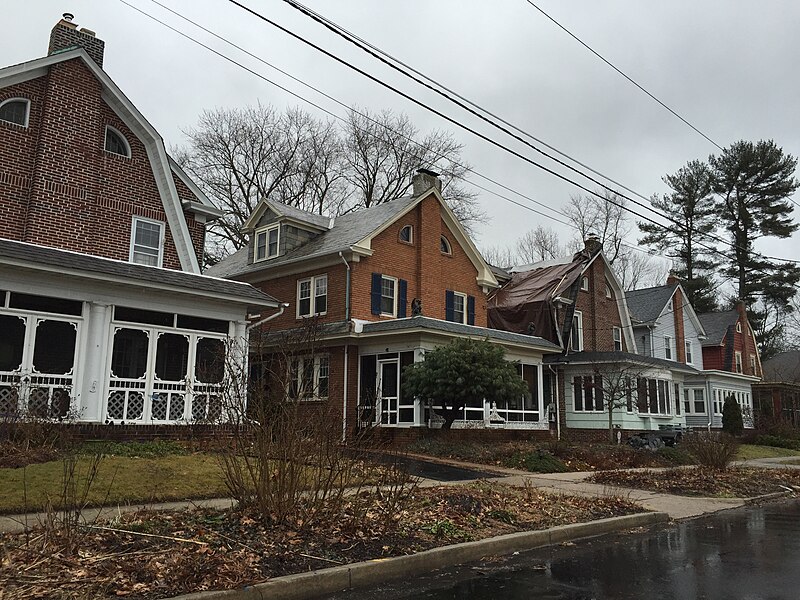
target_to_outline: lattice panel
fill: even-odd
[[[49,401],[50,397],[48,388],[32,388],[29,393],[28,404],[28,410],[33,415],[42,418],[48,417],[49,409]]]
[[[109,419],[120,420],[124,418],[125,412],[125,402],[126,392],[122,391],[112,391],[109,396],[107,403],[107,416]]]
[[[192,402],[191,415],[192,421],[204,421],[206,418],[208,406],[208,397],[204,395],[198,395],[193,398]]]
[[[151,414],[152,420],[166,420],[167,414],[169,394],[164,393],[159,394],[153,394],[152,399]]]
[[[168,415],[170,420],[175,421],[183,419],[185,407],[185,397],[181,394],[170,394],[170,401]]]
[[[128,403],[126,413],[126,420],[140,420],[143,418],[144,408],[144,397],[142,393],[130,391],[128,398]]]
[[[19,398],[17,389],[15,387],[7,386],[0,386],[0,415],[8,415],[16,413],[19,409]]]

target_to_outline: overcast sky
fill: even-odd
[[[667,191],[660,177],[676,171],[690,159],[705,158],[717,149],[613,71],[524,0],[481,1],[451,0],[306,0],[309,6],[370,42],[541,139],[646,196]],[[800,1],[745,2],[741,0],[646,2],[638,0],[537,0],[539,6],[723,147],[737,140],[773,139],[794,157],[800,155]],[[168,147],[184,142],[182,130],[193,125],[204,109],[261,103],[315,109],[141,15],[118,0],[34,0],[24,3],[3,2],[5,28],[0,43],[3,64],[14,64],[45,55],[50,30],[64,11],[73,12],[77,25],[91,29],[106,42],[105,70],[162,134]],[[447,128],[465,145],[464,156],[476,170],[558,210],[577,189],[447,123],[343,67],[224,0],[158,0],[349,105],[407,112],[421,130]],[[278,0],[243,0],[246,4],[296,32],[514,148],[522,148],[423,89],[393,73]],[[551,226],[566,238],[574,234],[566,228],[480,190],[480,201],[491,219],[477,228],[480,247],[507,244],[540,223]],[[148,0],[126,0],[340,115],[344,110],[194,28]],[[758,249],[776,255],[800,259],[800,235],[792,239],[766,242]]]

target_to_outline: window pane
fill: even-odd
[[[78,316],[82,314],[83,303],[79,301],[69,300],[36,295],[12,292],[10,295],[9,307],[26,310]]]
[[[54,321],[46,320],[38,323],[36,330],[33,363],[34,369],[40,373],[49,374],[67,374],[73,369],[75,355],[77,332],[75,324],[63,321]]]
[[[18,101],[7,102],[0,109],[0,120],[1,120],[23,126],[25,126],[25,118],[27,110],[27,102],[22,100]]]
[[[700,413],[705,413],[706,411],[704,397],[704,390],[700,389],[694,389],[694,408],[695,412]]]
[[[582,377],[575,377],[573,381],[573,386],[574,408],[575,411],[583,411],[583,400]]]
[[[220,383],[224,375],[225,351],[225,344],[223,340],[211,338],[200,338],[197,342],[196,353],[195,376],[198,381],[206,383]]]
[[[329,357],[320,357],[318,360],[319,367],[318,368],[318,375],[317,396],[320,398],[327,398],[329,390]]]
[[[0,315],[0,329],[3,333],[0,336],[0,371],[14,371],[20,368],[22,360],[26,325],[24,319],[15,316],[5,315]]]
[[[110,129],[106,129],[105,150],[112,153],[128,157],[128,151],[125,143],[119,134]]]
[[[395,280],[384,278],[383,277],[381,287],[382,292],[381,305],[381,312],[384,314],[394,315]]]
[[[278,253],[278,245],[279,229],[275,228],[268,231],[268,256],[276,256]]]
[[[454,294],[453,299],[453,314],[455,322],[462,323],[465,321],[464,316],[464,303],[465,305],[464,297],[458,294]]]
[[[160,236],[161,228],[159,224],[143,221],[136,221],[135,244],[151,248],[155,248],[157,250],[160,245]]]
[[[147,364],[149,337],[145,331],[130,329],[120,329],[115,332],[111,366],[112,374],[116,378],[136,379],[143,378],[146,372]]]
[[[327,309],[327,276],[322,276],[315,279],[315,313],[325,313]]]
[[[266,241],[267,239],[266,232],[259,232],[256,237],[256,259],[262,259],[266,257]]]

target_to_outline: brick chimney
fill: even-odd
[[[667,278],[666,283],[669,287],[670,286],[681,283],[681,281],[674,273],[670,271]]]
[[[78,47],[83,48],[96,64],[102,68],[105,42],[96,37],[94,32],[85,28],[79,30],[76,24],[72,22],[74,16],[69,13],[64,13],[63,17],[55,26],[51,32],[48,50],[48,56]]]
[[[440,193],[442,189],[442,184],[438,173],[432,171],[421,167],[412,178],[413,195],[417,196],[432,188],[436,188]]]
[[[602,250],[603,246],[599,236],[597,234],[590,232],[584,241],[585,249],[591,256],[593,256]]]

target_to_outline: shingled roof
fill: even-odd
[[[259,306],[277,306],[277,300],[248,284],[209,276],[189,273],[181,271],[137,264],[0,238],[0,263],[29,267],[34,266],[49,270],[56,269],[61,273],[96,279],[102,276],[119,280],[124,283],[140,282],[148,285],[177,289],[186,293],[202,293]]]
[[[268,266],[272,268],[278,266],[321,257],[346,251],[386,223],[393,220],[419,198],[412,196],[408,196],[349,213],[335,218],[331,227],[310,241],[282,255],[270,259]],[[243,248],[207,270],[205,274],[220,277],[234,277],[262,270],[266,266],[264,262],[248,264],[248,248]]]
[[[677,284],[658,286],[636,290],[626,291],[625,297],[629,312],[633,321],[640,323],[653,323],[660,315],[669,300],[674,294]]]
[[[710,346],[721,345],[730,327],[735,324],[739,317],[737,310],[730,310],[728,311],[710,312],[697,315],[707,335],[707,339],[701,344],[704,346]]]

